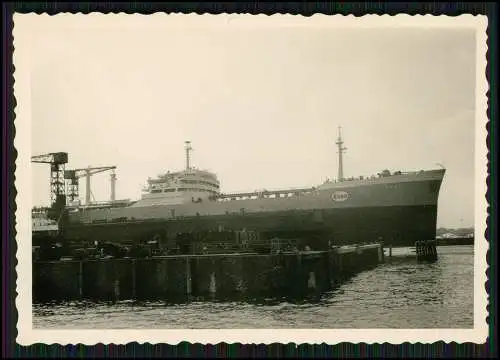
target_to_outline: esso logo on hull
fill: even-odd
[[[331,196],[332,200],[338,202],[346,201],[349,197],[349,195],[347,192],[343,191],[335,191]]]

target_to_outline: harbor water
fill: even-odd
[[[33,304],[33,324],[35,328],[67,329],[130,328],[138,329],[201,328],[415,328],[473,328],[473,300],[474,260],[473,245],[438,246],[438,261],[432,264],[416,262],[415,258],[405,257],[411,250],[407,248],[393,248],[393,258],[373,269],[359,273],[335,290],[325,293],[321,297],[298,302],[282,299],[227,301],[192,301],[180,304],[168,304],[160,302],[142,302],[124,301],[113,303],[74,302],[43,304]]]

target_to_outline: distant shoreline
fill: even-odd
[[[436,236],[437,243],[442,246],[451,245],[470,245],[474,244],[474,227],[456,228],[444,228],[442,227],[437,229]]]
[[[474,243],[474,236],[459,236],[461,237],[445,238],[436,238],[437,246],[447,246],[468,245],[473,245]],[[393,248],[407,248],[407,246],[393,246]],[[389,244],[385,244],[383,248],[387,249],[391,246]]]
[[[469,237],[464,237],[444,238],[440,238],[436,239],[437,243],[438,246],[457,245],[473,245],[474,243],[474,236],[467,236]]]

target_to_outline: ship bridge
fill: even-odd
[[[189,154],[192,149],[188,140],[186,143],[186,168],[180,171],[171,172],[169,171],[154,178],[148,178],[146,187],[143,190],[142,199],[131,205],[135,207],[157,205],[168,205],[185,204],[191,202],[198,202],[215,199],[220,193],[220,184],[216,174],[207,170],[198,169],[190,165],[190,158]]]

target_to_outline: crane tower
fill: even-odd
[[[55,153],[50,153],[42,155],[31,156],[31,162],[36,163],[43,163],[50,164],[50,190],[51,206],[58,214],[64,209],[66,202],[66,196],[64,182],[64,168],[68,161],[68,154],[65,152],[59,152]]]
[[[112,170],[111,179],[111,200],[114,201],[115,191],[115,186],[116,176],[114,173],[114,169],[116,169],[116,166],[93,167],[88,166],[90,167],[78,169],[68,170],[64,172],[64,179],[68,180],[68,196],[71,201],[73,201],[78,198],[79,194],[79,178],[85,177],[86,181],[86,185],[85,204],[88,205],[90,204],[91,191],[90,180],[91,176],[105,171]]]

